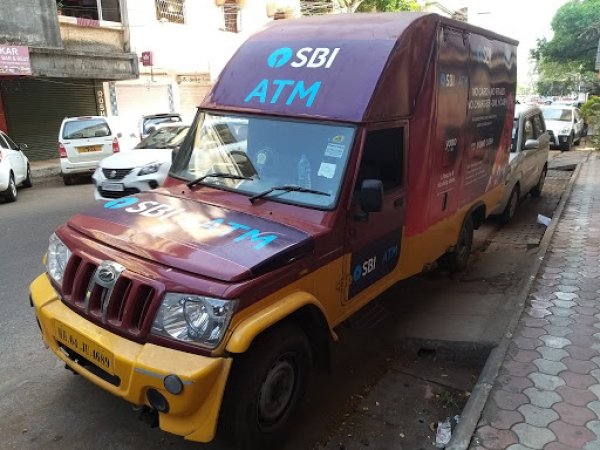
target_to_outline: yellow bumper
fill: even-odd
[[[42,331],[44,341],[57,356],[80,375],[111,393],[137,405],[148,404],[146,393],[151,388],[160,392],[167,400],[170,406],[168,413],[159,413],[159,424],[161,429],[193,441],[208,442],[213,439],[224,390],[232,362],[230,358],[205,357],[150,344],[139,344],[121,337],[101,328],[72,311],[60,301],[46,274],[41,274],[30,286],[31,296]],[[99,349],[110,358],[110,371],[121,380],[116,386],[94,374],[65,355],[59,347],[57,333],[59,329],[73,330],[75,336],[89,345]],[[174,395],[167,392],[163,384],[164,376],[175,374],[183,381],[184,387],[180,394]]]

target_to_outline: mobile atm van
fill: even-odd
[[[438,260],[456,270],[466,265],[474,230],[502,199],[511,138],[516,80],[516,41],[430,13],[334,15],[276,22],[247,40],[231,59],[199,109],[163,188],[113,200],[71,218],[50,237],[45,272],[31,284],[31,298],[46,344],[69,368],[111,393],[154,414],[161,429],[193,441],[210,442],[217,431],[236,448],[267,448],[281,440],[305,391],[312,365],[327,365],[331,341],[336,341],[336,326],[399,280],[415,275]]]

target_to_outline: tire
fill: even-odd
[[[473,218],[470,213],[464,220],[457,242],[453,250],[443,255],[440,259],[440,264],[443,268],[452,272],[457,272],[463,270],[467,265],[471,250],[473,241],[473,231],[474,229]]]
[[[24,188],[28,188],[32,187],[31,174],[31,169],[29,163],[27,166],[27,174],[26,178],[23,182],[22,185]]]
[[[566,143],[563,146],[564,150],[567,151],[571,151],[573,146],[573,140],[574,138],[573,133],[571,133],[568,138]]]
[[[517,183],[512,190],[508,201],[506,206],[500,217],[502,223],[505,224],[509,223],[513,218],[517,210],[518,205],[519,201],[519,186]]]
[[[63,181],[64,185],[68,186],[72,185],[74,181],[72,176],[64,174],[61,176],[63,177]]]
[[[547,168],[548,167],[544,166],[537,184],[532,189],[530,192],[533,198],[534,197],[540,197],[544,186],[545,180],[547,173]]]
[[[7,188],[2,194],[2,195],[7,202],[12,202],[16,201],[17,197],[17,189],[14,177],[14,174],[11,172],[10,174],[8,187]]]
[[[281,442],[285,436],[290,423],[300,401],[304,395],[308,382],[312,361],[310,345],[304,332],[294,323],[286,323],[277,326],[259,336],[247,352],[235,358],[223,401],[223,406],[219,423],[219,436],[236,449],[258,449],[281,448]]]

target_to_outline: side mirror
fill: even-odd
[[[365,179],[362,183],[360,193],[360,204],[361,208],[365,213],[382,211],[383,205],[383,184],[381,180],[373,179]]]
[[[28,149],[28,145],[24,143],[22,143],[18,144],[18,146],[19,150],[23,151]]]
[[[525,150],[531,150],[538,149],[539,147],[539,141],[535,139],[530,139],[526,141],[523,148]]]

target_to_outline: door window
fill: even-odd
[[[2,133],[0,133],[0,148],[8,149],[10,148],[6,142],[4,138],[5,135]]]
[[[7,135],[3,135],[8,144],[8,147],[14,150],[19,150],[19,148],[17,144]]]
[[[355,191],[359,191],[363,180],[368,179],[376,179],[381,180],[385,191],[389,191],[402,185],[403,181],[403,160],[404,130],[400,127],[387,129],[375,130],[368,132],[358,175]]]

